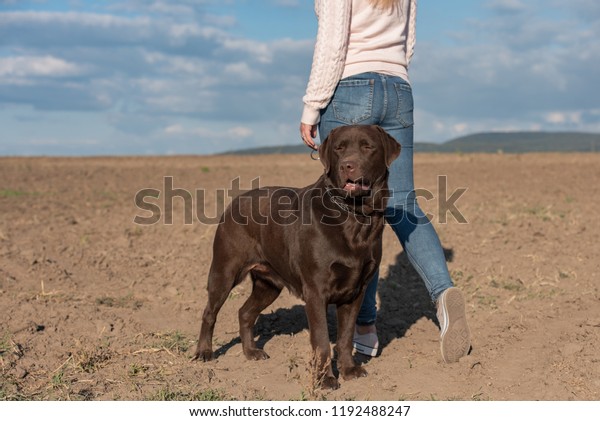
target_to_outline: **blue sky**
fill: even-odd
[[[310,68],[316,25],[312,0],[150,0],[90,1],[0,0],[0,155],[207,154],[248,147],[299,143],[298,128],[303,95]],[[600,3],[596,0],[467,0],[454,2],[421,0],[419,6],[416,54],[410,70],[415,97],[416,141],[444,142],[460,135],[484,131],[532,130],[600,132]]]

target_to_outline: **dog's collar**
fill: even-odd
[[[325,188],[327,194],[331,200],[337,207],[346,212],[356,214],[354,215],[367,217],[374,213],[379,212],[374,210],[371,214],[366,214],[362,212],[359,212],[356,208],[345,203],[341,197],[334,194],[334,190],[336,190],[336,188],[330,185],[326,185]]]

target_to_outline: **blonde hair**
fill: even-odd
[[[369,0],[371,4],[372,5],[377,8],[386,9],[391,9],[398,4],[400,0]]]

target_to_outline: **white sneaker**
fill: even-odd
[[[377,356],[379,344],[377,333],[358,334],[355,329],[353,340],[353,346],[356,351],[362,354],[373,357]]]
[[[465,309],[465,302],[461,292],[458,288],[452,287],[444,291],[437,301],[437,316],[441,328],[440,341],[443,360],[447,363],[455,362],[468,354],[471,345],[470,338],[470,331],[467,323]]]

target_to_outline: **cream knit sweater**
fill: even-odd
[[[407,70],[414,51],[417,0],[399,0],[398,8],[393,11],[374,10],[368,0],[315,0],[315,10],[318,20],[318,30],[310,76],[303,102],[304,106],[301,122],[312,125],[318,123],[320,116],[320,110],[327,106],[339,81],[345,77],[364,72],[378,72],[402,77],[408,80]]]

